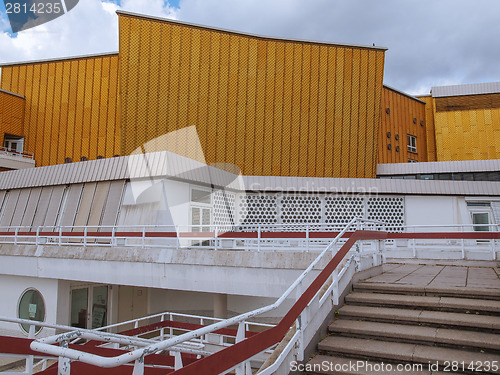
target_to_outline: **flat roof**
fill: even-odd
[[[72,56],[62,57],[43,59],[24,61],[5,63],[0,63],[0,67],[9,66],[40,63],[53,62],[69,60],[78,59],[90,58],[103,57],[109,56],[118,55],[117,51],[113,52],[101,53],[95,54],[91,54]]]
[[[442,173],[482,172],[500,171],[500,159],[493,159],[491,160],[479,160],[457,161],[426,162],[410,163],[402,163],[380,164],[377,165],[377,175],[410,175],[419,174]]]
[[[478,181],[409,180],[397,179],[285,177],[279,176],[242,176],[210,166],[198,161],[165,151],[94,160],[11,171],[0,172],[0,190],[4,190],[91,182],[136,179],[152,179],[156,181],[163,179],[169,179],[241,192],[308,193],[368,194],[431,195],[485,196],[500,196],[500,182]]]
[[[500,82],[490,82],[486,83],[463,84],[459,85],[444,86],[432,87],[431,92],[432,97],[446,97],[455,96],[476,95],[496,93],[500,93]]]
[[[386,47],[362,45],[339,43],[320,41],[296,39],[266,36],[238,31],[193,23],[167,18],[147,15],[121,10],[117,10],[116,13],[119,14],[149,19],[169,22],[178,24],[217,31],[229,33],[244,36],[253,37],[263,39],[305,43],[322,44],[327,45],[344,47],[382,50],[385,51],[389,48]]]
[[[478,181],[411,180],[399,179],[342,178],[319,178],[264,176],[244,176],[243,180],[247,191],[287,193],[321,193],[375,195],[383,194],[404,195],[441,195],[464,196],[500,196],[500,182]]]
[[[409,98],[417,101],[421,103],[426,104],[426,102],[416,97],[402,91],[394,88],[385,84],[382,86],[385,88],[393,91],[403,95]]]

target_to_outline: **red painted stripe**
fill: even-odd
[[[171,238],[175,238],[177,237],[177,233],[175,232],[146,232],[145,235],[145,237],[153,237]]]
[[[419,232],[421,233],[388,233],[388,239],[500,239],[500,232],[423,232],[425,233]]]
[[[115,232],[115,237],[142,237],[142,232],[125,232],[121,231],[123,232]]]
[[[215,232],[179,232],[179,237],[190,238],[204,237],[207,238],[215,238]]]
[[[250,238],[250,239],[254,238],[258,238],[258,233],[256,232],[226,232],[219,235],[219,238]]]

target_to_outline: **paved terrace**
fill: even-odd
[[[454,295],[472,295],[476,292],[480,291],[495,296],[500,296],[500,271],[499,264],[495,262],[490,262],[456,261],[448,264],[436,261],[435,263],[425,264],[410,263],[406,260],[405,263],[387,263],[383,265],[383,273],[377,276],[364,280],[364,283],[370,283],[374,286],[383,286],[386,290],[403,288],[408,292],[420,292],[424,291],[430,294],[434,292],[448,292]]]

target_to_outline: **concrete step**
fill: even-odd
[[[366,292],[353,292],[346,296],[346,303],[359,305],[382,306],[391,306],[444,311],[471,312],[478,312],[482,314],[495,315],[500,315],[500,301],[476,299],[453,297],[430,296],[420,295],[408,295]]]
[[[318,374],[333,375],[382,375],[380,374],[400,375],[457,375],[457,373],[449,372],[431,371],[428,364],[402,364],[381,362],[342,357],[333,355],[317,355],[304,365],[304,373],[308,375]],[[398,367],[398,365],[403,367]]]
[[[383,340],[428,345],[436,345],[467,349],[488,351],[500,353],[500,334],[495,335],[490,333],[452,329],[400,324],[350,320],[346,319],[338,319],[329,326],[329,332],[344,336],[364,338],[378,338]]]
[[[364,291],[376,293],[404,294],[411,295],[418,295],[452,297],[475,299],[500,300],[500,294],[497,289],[480,288],[458,287],[440,288],[425,286],[418,286],[406,284],[396,284],[361,282],[353,284],[353,289],[356,291]]]
[[[500,374],[499,366],[491,367],[492,362],[499,365],[500,358],[500,354],[496,353],[483,353],[479,351],[470,351],[428,346],[415,344],[390,342],[386,341],[371,339],[365,339],[336,336],[328,336],[318,344],[318,349],[323,353],[361,358],[379,362],[392,361],[396,363],[407,363],[438,364],[440,370],[449,370],[458,372],[477,373],[474,368],[467,367],[482,364],[481,372],[491,374]],[[457,371],[450,367],[453,362],[464,368]],[[490,369],[484,368],[486,363],[490,364]]]
[[[500,332],[500,316],[493,316],[435,311],[430,311],[419,309],[403,309],[383,307],[359,306],[355,305],[344,305],[339,311],[339,317],[343,318],[359,320],[385,322],[393,322],[405,324],[418,324],[441,327],[459,327],[461,328],[496,332]]]

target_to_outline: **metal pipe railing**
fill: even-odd
[[[60,357],[76,360],[101,367],[116,367],[134,361],[143,361],[144,356],[168,349],[173,346],[232,325],[238,325],[253,317],[268,312],[277,308],[291,295],[292,291],[296,289],[312,270],[341,238],[342,238],[351,226],[361,221],[358,219],[353,219],[317,257],[309,266],[275,302],[269,305],[210,325],[166,340],[158,343],[155,343],[143,348],[137,349],[122,355],[114,357],[104,357],[93,354],[81,352],[73,349],[63,347],[59,347],[52,345],[70,339],[78,333],[73,333],[71,337],[64,335],[60,335],[39,339],[32,342],[31,346],[32,350]],[[103,333],[104,338],[107,334]]]

